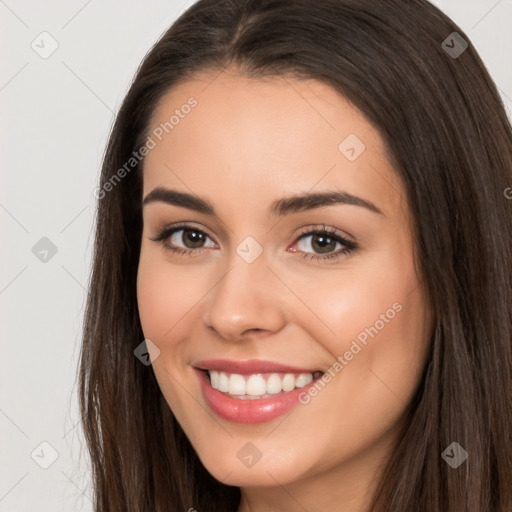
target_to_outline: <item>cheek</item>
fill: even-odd
[[[329,285],[310,290],[309,299],[311,304],[317,305],[316,313],[321,322],[310,316],[307,328],[313,338],[320,342],[332,357],[331,373],[343,376],[336,380],[342,394],[346,392],[354,393],[354,389],[370,403],[374,400],[378,408],[380,399],[385,403],[393,400],[400,406],[406,403],[414,391],[424,365],[428,346],[430,324],[423,289],[419,284],[412,263],[399,257],[387,261],[383,259],[380,266],[365,265],[364,272],[355,269],[351,272],[340,273],[338,278],[329,281]],[[353,402],[346,395],[347,404]],[[341,381],[351,384],[341,386]]]
[[[367,330],[373,326],[379,331],[389,331],[391,325],[399,323],[401,315],[397,310],[402,309],[408,293],[414,289],[415,275],[383,264],[377,268],[362,265],[356,269],[331,274],[332,278],[324,279],[315,287],[308,287],[308,301],[317,315],[316,319],[311,315],[310,327],[316,340],[322,340],[329,345],[331,353],[348,350],[352,340],[357,339],[363,344],[370,335]]]
[[[190,279],[185,276],[185,272],[176,271],[153,247],[146,250],[142,248],[137,277],[137,296],[140,321],[145,338],[151,340],[160,350],[160,356],[153,361],[152,368],[160,388],[172,410],[178,412],[185,409],[183,402],[180,398],[179,388],[176,384],[175,362],[182,357],[182,345],[179,341],[181,334],[180,330],[184,329],[192,306],[198,299],[198,290],[194,288]]]
[[[183,266],[177,269],[175,265],[171,265],[159,251],[151,248],[147,250],[142,248],[137,277],[137,295],[139,314],[142,327],[145,336],[159,344],[176,337],[176,331],[182,323],[186,325],[186,318],[194,306],[207,293],[206,279]]]
[[[338,352],[349,349],[352,341],[357,340],[362,347],[368,347],[371,340],[388,338],[395,340],[398,345],[405,335],[409,347],[415,338],[414,334],[422,325],[414,325],[415,320],[421,324],[426,310],[414,265],[410,240],[404,236],[388,237],[383,239],[378,250],[367,250],[348,262],[346,268],[338,273],[332,272],[332,279],[324,279],[311,298],[312,304],[320,305],[319,314],[332,332],[332,349],[336,348]]]
[[[329,422],[317,414],[311,421],[316,421],[326,439],[331,439],[330,450],[321,463],[325,467],[337,463],[342,454],[348,457],[367,444],[390,431],[399,419],[417,387],[425,362],[429,327],[426,323],[425,304],[422,289],[417,284],[414,272],[402,267],[395,270],[391,267],[374,272],[367,266],[366,272],[358,276],[347,274],[320,291],[316,297],[311,289],[310,300],[319,307],[315,311],[322,322],[314,318],[307,324],[302,324],[316,340],[324,346],[333,358],[329,373],[332,377],[324,388],[320,387],[318,393],[304,398],[316,411],[323,411],[330,416]],[[304,425],[290,426],[289,437],[300,436]],[[307,456],[314,458],[315,446]]]
[[[137,295],[139,314],[142,327],[145,337],[150,339],[158,344],[167,331],[173,326],[173,317],[177,304],[175,289],[175,284],[166,277],[162,275],[162,265],[157,261],[151,262],[141,256],[137,279]]]

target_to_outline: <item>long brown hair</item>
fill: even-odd
[[[240,499],[240,489],[221,484],[205,470],[162,395],[151,367],[141,364],[133,352],[144,338],[138,315],[136,281],[142,231],[142,161],[127,170],[126,163],[145,140],[154,108],[164,94],[199,71],[219,72],[232,64],[248,77],[281,76],[322,80],[348,99],[379,129],[395,168],[406,189],[417,232],[416,251],[436,319],[421,385],[407,409],[407,424],[390,459],[374,497],[374,510],[391,511],[510,512],[512,508],[512,188],[512,130],[497,89],[465,33],[427,0],[200,0],[187,10],[156,43],[142,63],[120,109],[105,152],[98,197],[96,234],[80,361],[79,394],[82,421],[92,465],[96,511],[124,512],[213,511],[235,512]],[[440,455],[454,441],[468,452],[468,459],[455,470]],[[466,50],[453,31],[469,44]]]

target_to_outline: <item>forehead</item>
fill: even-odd
[[[378,132],[359,110],[327,84],[316,80],[299,80],[287,77],[249,78],[228,70],[223,72],[202,73],[174,87],[161,99],[153,115],[148,134],[156,143],[144,160],[144,196],[157,186],[169,186],[210,198],[214,204],[219,196],[245,198],[246,204],[270,202],[279,196],[317,189],[335,188],[366,197],[391,215],[405,195],[397,176],[386,157],[386,148]]]

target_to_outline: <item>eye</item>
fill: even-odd
[[[292,252],[301,252],[303,258],[321,260],[340,257],[350,253],[357,249],[357,245],[342,235],[335,229],[322,226],[322,229],[316,229],[308,231],[302,231],[302,235],[298,238],[294,245],[299,249],[292,249]],[[318,253],[306,252],[310,249]],[[338,251],[332,253],[338,247]]]
[[[202,253],[203,245],[207,240],[211,241],[208,247],[217,247],[211,239],[205,232],[189,224],[177,226],[162,229],[155,238],[151,238],[152,241],[161,242],[165,249],[178,254],[197,254]]]
[[[326,260],[343,256],[355,251],[358,247],[355,243],[345,237],[334,228],[327,228],[324,224],[320,229],[302,230],[300,235],[290,249],[292,253],[297,253],[304,259]],[[164,249],[176,254],[194,256],[198,256],[203,253],[205,247],[217,247],[209,235],[202,230],[190,224],[183,224],[162,229],[152,241],[161,243]],[[211,241],[206,245],[207,240]],[[337,252],[333,252],[338,247]],[[310,248],[313,252],[308,252]]]

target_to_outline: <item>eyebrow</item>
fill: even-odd
[[[288,214],[310,210],[322,207],[341,204],[359,206],[377,214],[384,215],[382,211],[371,202],[343,191],[328,191],[324,192],[300,194],[277,200],[272,203],[269,209],[269,213],[273,216],[284,216]],[[152,203],[161,202],[172,205],[189,209],[203,214],[216,216],[215,210],[212,204],[203,199],[191,194],[161,187],[157,187],[150,192],[144,199],[142,205],[145,206]]]

